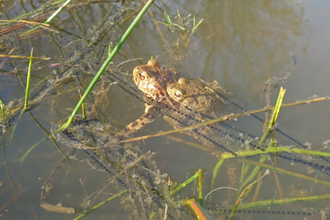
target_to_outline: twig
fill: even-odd
[[[7,60],[7,58],[5,58],[0,65],[0,69],[2,69],[3,66]],[[12,55],[11,54],[15,49],[14,48],[12,49],[11,50],[8,54],[8,55]]]
[[[285,146],[278,146],[275,148],[257,149],[258,150],[247,151],[235,152],[236,155],[234,155],[230,153],[225,153],[221,154],[221,159],[225,159],[241,157],[252,156],[256,155],[263,154],[273,153],[277,151],[280,152],[284,152],[301,154],[312,155],[317,156],[330,157],[330,152],[318,151],[308,150],[297,148],[292,148]]]
[[[252,202],[255,202],[257,200],[260,190],[260,189],[262,185],[262,181],[258,181],[257,184],[255,192],[252,198]],[[260,171],[257,178],[260,179],[262,174],[262,172]]]
[[[54,169],[51,172],[49,176],[45,182],[44,183],[42,187],[41,186],[42,191],[40,199],[40,206],[44,209],[48,211],[56,212],[60,213],[69,214],[73,214],[75,213],[75,209],[71,207],[66,207],[54,205],[47,203],[47,200],[50,193],[50,191],[52,187],[51,183],[52,183],[61,167],[63,162],[66,160],[66,157],[63,157],[58,163]],[[75,150],[76,149],[70,149],[68,152],[68,154],[72,154]]]
[[[270,171],[267,169],[263,176],[262,176],[258,179],[253,182],[246,187],[240,195],[236,202],[234,207],[229,217],[229,220],[231,220],[236,210],[238,205],[239,205],[241,198],[243,197],[247,190],[249,190],[252,186],[263,178],[267,175],[269,175]]]
[[[122,143],[128,143],[143,140],[150,138],[162,136],[169,134],[181,132],[186,130],[190,130],[201,127],[201,126],[208,125],[218,122],[229,120],[233,120],[233,119],[245,116],[249,116],[249,115],[258,113],[274,109],[274,106],[272,106],[265,108],[256,110],[248,111],[249,112],[240,113],[232,115],[226,115],[216,119],[205,121],[205,122],[190,126],[182,128],[159,133],[151,135],[147,135],[139,137],[123,140],[119,142]],[[281,107],[281,108],[299,105],[304,104],[308,104],[316,102],[325,101],[330,99],[330,97],[326,96],[328,97],[322,97],[309,100],[293,102],[294,103],[284,104]]]
[[[16,55],[4,54],[0,54],[0,57],[5,58],[15,58],[26,59],[30,59],[30,56],[22,56]],[[49,57],[33,57],[33,59],[40,60],[48,60],[51,58]]]

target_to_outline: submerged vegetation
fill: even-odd
[[[138,1],[98,2],[99,1],[66,1],[30,2],[30,6],[20,5],[19,1],[5,2],[6,11],[18,7],[17,12],[6,15],[8,21],[2,20],[0,35],[1,51],[4,58],[1,64],[1,84],[0,97],[1,117],[0,121],[4,163],[13,194],[4,193],[1,200],[0,215],[9,219],[18,214],[3,211],[9,207],[15,211],[14,199],[20,199],[25,189],[20,188],[8,158],[8,148],[19,148],[17,139],[31,144],[27,136],[33,136],[37,128],[44,136],[31,138],[38,143],[19,149],[20,169],[27,169],[26,174],[22,174],[25,179],[31,171],[27,164],[34,160],[43,164],[51,164],[51,169],[40,174],[45,176],[41,187],[40,206],[51,213],[56,212],[62,215],[72,214],[71,218],[79,219],[98,212],[99,218],[146,219],[212,219],[212,215],[222,215],[230,219],[241,214],[276,216],[280,214],[309,217],[326,216],[326,210],[317,202],[329,199],[330,153],[325,151],[313,149],[275,126],[282,108],[326,101],[330,97],[316,97],[283,105],[286,90],[281,87],[276,104],[271,106],[271,94],[277,84],[289,77],[289,70],[295,63],[295,58],[292,54],[292,63],[283,71],[284,77],[271,77],[264,85],[263,95],[267,101],[266,108],[249,111],[232,99],[232,94],[223,92],[217,82],[197,81],[209,93],[194,93],[181,103],[161,90],[159,101],[140,89],[131,81],[133,66],[136,62],[126,45],[133,47],[140,43],[129,34],[138,26],[143,24],[145,29],[154,25],[169,61],[176,64],[191,55],[188,48],[199,41],[196,33],[205,21],[192,14],[184,15],[179,10],[173,13],[165,12],[155,2],[153,9],[148,8],[154,1],[148,1],[143,4]],[[199,167],[191,177],[174,179],[175,174],[158,164],[157,158],[160,153],[145,147],[145,143],[156,137],[165,137],[178,145],[182,143],[206,152],[215,161],[211,181],[206,180],[204,167]],[[127,138],[119,135],[125,126],[124,115],[129,115],[135,107],[141,109],[145,103],[146,108],[143,120],[148,117],[147,123],[151,123],[156,115],[161,115],[174,129],[156,133],[152,131],[144,136],[128,133]],[[239,117],[250,117],[263,122],[265,128],[260,138],[230,123]],[[188,101],[195,103],[211,93],[221,101],[221,114],[207,111],[203,107],[197,108]],[[290,196],[285,196],[279,172],[303,183],[307,190],[303,191],[293,187]],[[267,197],[262,184],[270,173],[274,176],[279,196]],[[222,187],[218,187],[219,179],[224,180],[224,174],[229,174],[227,189],[235,189],[238,193],[228,193],[226,200],[214,199]],[[48,138],[62,157],[43,157],[44,144]],[[23,96],[7,94],[5,90],[11,86],[24,89],[27,93]],[[284,160],[284,164],[295,163],[308,168],[310,172],[305,174],[288,166],[280,166]],[[191,136],[198,141],[192,142],[168,134],[181,133]],[[281,135],[291,144],[280,144],[274,136]],[[321,186],[314,196],[307,191],[314,185]],[[60,188],[67,192],[60,198],[53,192]],[[146,11],[152,19],[146,26],[143,16]],[[237,163],[241,165],[241,177],[236,176]],[[52,47],[52,52],[48,54],[42,47]],[[255,114],[266,112],[266,120]],[[119,102],[126,106],[120,110],[116,109]],[[162,67],[155,64],[153,71],[157,72]],[[154,11],[160,12],[163,16],[155,18]],[[181,77],[191,77],[181,70]],[[108,211],[102,213],[104,206],[110,207]],[[191,78],[180,81],[195,82]],[[77,183],[82,190],[77,194]],[[96,7],[100,14],[93,14]],[[69,185],[73,193],[66,191]],[[84,13],[93,15],[80,17]],[[187,166],[186,162],[182,160],[182,166]],[[230,160],[238,161],[235,166]],[[279,206],[288,203],[292,206]],[[196,186],[191,190],[193,181]],[[121,52],[122,45],[126,53]],[[293,206],[299,201],[299,206]]]

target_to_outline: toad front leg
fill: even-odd
[[[157,109],[154,105],[152,105],[145,103],[146,108],[145,109],[145,113],[139,118],[132,122],[119,132],[117,133],[117,137],[122,138],[120,137],[128,138],[130,134],[137,132],[139,130],[147,124],[152,122],[154,119],[155,111],[156,113]]]

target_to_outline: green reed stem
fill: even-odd
[[[245,185],[246,185],[255,178],[255,175],[256,177],[261,168],[260,166],[256,166],[253,170],[249,176],[241,185],[239,189],[239,191],[241,191]],[[259,163],[263,163],[262,164],[266,161],[267,157],[265,156],[263,156],[259,161]]]
[[[234,215],[235,212],[242,198],[248,190],[250,190],[253,186],[254,185],[263,178],[270,173],[269,169],[267,169],[265,173],[259,178],[247,186],[242,192],[238,198],[236,202],[228,219],[229,220],[231,220]]]
[[[224,159],[222,160],[233,158],[250,156],[257,155],[272,153],[277,152],[275,151],[281,152],[296,153],[301,154],[312,155],[317,156],[330,157],[330,152],[317,151],[304,149],[297,148],[293,148],[286,146],[278,146],[277,148],[273,147],[264,149],[260,149],[248,151],[239,152],[235,152],[236,155],[232,155],[231,153],[224,153],[221,155],[221,159]]]
[[[176,188],[170,192],[170,196],[171,194],[172,196],[180,190],[187,186],[187,185],[193,181],[197,178],[198,178],[199,174],[199,172],[196,172],[194,175],[187,180],[181,184]]]
[[[240,206],[236,209],[238,210],[241,210],[251,208],[267,206],[282,204],[282,205],[285,204],[297,202],[305,202],[321,200],[329,200],[330,198],[330,194],[326,194],[324,195],[320,195],[301,197],[297,197],[280,199],[272,200],[263,200],[256,202],[249,203],[238,205]]]
[[[47,19],[44,23],[48,24],[50,22],[65,8],[72,0],[67,0],[61,7],[57,9],[53,15]]]
[[[201,23],[202,23],[204,19],[201,19],[197,24],[196,26],[195,23],[195,14],[194,17],[194,26],[192,30],[192,35],[194,33]]]
[[[270,122],[269,123],[266,130],[260,140],[257,146],[259,146],[263,143],[267,136],[269,132],[273,127],[277,119],[281,106],[283,102],[284,97],[286,90],[281,87],[276,104],[273,111]],[[243,187],[255,178],[255,177],[258,173],[261,167],[257,166],[256,166],[248,178],[244,181],[242,185],[240,186],[239,191],[241,191]],[[265,156],[263,156],[260,160],[260,161],[258,162],[263,163],[266,161],[267,157]]]
[[[64,4],[55,11],[44,23],[46,24],[50,23],[62,10],[73,0],[67,0]],[[32,29],[26,32],[25,32],[19,36],[23,36],[28,34],[38,29],[40,27],[36,27]]]
[[[271,119],[268,125],[266,130],[260,140],[257,146],[260,146],[264,141],[268,135],[270,131],[274,126],[276,121],[281,107],[283,102],[284,97],[286,90],[281,87],[276,104],[273,111]]]
[[[86,118],[85,106],[83,102],[82,105],[82,116],[85,120]]]
[[[54,2],[40,7],[33,11],[31,11],[29,12],[19,16],[12,19],[10,20],[18,20],[26,16],[28,16],[34,13],[36,13],[46,10],[48,8],[61,3],[65,1],[66,0],[59,0],[61,1]],[[0,24],[0,26],[2,26],[8,23],[2,23],[4,24]]]
[[[254,208],[258,208],[266,206],[277,205],[281,205],[290,203],[301,202],[306,202],[322,200],[329,200],[330,198],[330,194],[326,194],[324,195],[319,195],[303,197],[296,197],[272,200],[273,199],[267,200],[263,200],[255,202],[240,204],[237,208],[237,210],[242,210]],[[227,213],[221,210],[229,210],[232,208],[229,206],[223,208],[218,211],[210,211],[211,214],[224,214]]]
[[[26,151],[22,157],[20,162],[21,164],[22,165],[25,159],[33,149],[43,142],[49,138],[47,137],[45,137],[45,138],[41,140],[35,144]]]
[[[57,95],[49,96],[45,97],[41,99],[30,101],[30,104],[34,104],[40,102],[40,103],[46,100],[53,99],[58,96],[63,94],[72,92],[73,91],[77,89],[75,88],[68,90],[55,94]],[[10,110],[8,115],[6,116],[9,117],[10,117],[18,111],[21,111],[19,110],[24,109],[24,105],[22,104],[18,104],[15,108]],[[17,120],[18,121],[20,118]]]
[[[173,25],[172,24],[171,20],[166,11],[164,11],[164,15],[167,21],[169,26]]]
[[[245,179],[245,175],[246,175],[250,166],[250,164],[243,162],[242,165],[241,175],[240,179],[240,183],[238,184],[242,184],[243,180]]]
[[[32,48],[31,51],[30,59],[29,63],[27,76],[26,91],[25,100],[24,109],[26,110],[28,107],[28,102],[29,94],[31,73],[32,63],[33,56],[33,52],[34,48]]]
[[[204,204],[203,197],[204,199],[203,192],[203,182],[204,174],[202,170],[200,168],[198,171],[198,182],[199,198],[199,203],[203,208]]]
[[[220,168],[224,162],[225,161],[224,159],[220,159],[217,163],[215,167],[214,166],[212,181],[211,185],[211,189],[214,189],[214,183]]]
[[[241,161],[254,165],[261,167],[262,167],[277,171],[277,172],[292,176],[302,179],[304,179],[311,182],[321,184],[330,187],[330,182],[325,181],[321,180],[311,177],[301,174],[286,170],[281,168],[266,164],[255,161],[245,159],[241,159]]]
[[[77,112],[81,105],[84,101],[104,71],[115,55],[126,40],[135,27],[149,7],[153,2],[153,0],[149,0],[142,9],[129,27],[117,44],[113,49],[111,53],[101,67],[92,81],[89,85],[82,97],[75,108],[68,120],[65,124],[64,123],[60,129],[59,128],[60,131],[66,129],[72,122]]]
[[[129,191],[127,190],[125,190],[111,197],[104,201],[93,207],[92,208],[81,215],[73,219],[73,220],[77,220],[81,219],[89,214],[93,212],[107,203],[120,196],[126,193],[127,192]]]
[[[5,108],[1,99],[0,97],[0,105],[1,109],[2,123],[2,131],[4,135],[5,129]]]
[[[311,177],[301,174],[290,171],[277,167],[259,162],[246,159],[240,159],[240,161],[241,161],[248,164],[255,165],[259,167],[263,167],[268,169],[276,171],[276,172],[288,175],[302,179],[327,186],[328,187],[330,187],[330,182],[325,181]],[[222,160],[221,158],[217,164],[217,165],[213,172],[213,175],[211,189],[213,189],[215,178],[218,172],[218,165],[219,163],[219,168],[224,161],[223,158]],[[240,210],[241,208],[241,204],[240,207],[237,209]]]

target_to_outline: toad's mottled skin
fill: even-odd
[[[140,65],[134,68],[133,73],[133,79],[135,83],[142,92],[148,97],[158,102],[167,102],[167,95],[166,91],[167,85],[177,82],[180,76],[179,72],[175,70],[160,66],[157,60],[153,59],[148,61],[147,65]]]
[[[177,82],[167,86],[167,93],[172,100],[180,104],[179,111],[182,113],[174,112],[171,116],[165,115],[164,119],[170,123],[175,129],[195,124],[211,118],[217,116],[216,112],[220,113],[219,111],[226,102],[219,96],[227,92],[215,81],[210,83],[200,79],[190,79],[180,78]],[[207,149],[211,149],[215,147],[214,143],[204,138],[213,136],[213,138],[218,144],[222,144],[223,140],[218,134],[224,131],[219,125],[212,125],[212,129],[210,126],[203,126],[193,131],[187,131],[180,132],[192,136],[202,143]],[[178,123],[178,118],[182,123]]]
[[[218,93],[222,94],[227,92],[215,81],[211,83],[206,82],[201,79],[189,79],[181,78],[175,83],[171,84],[167,86],[167,92],[170,98],[179,103],[180,103],[180,109],[188,108],[195,112],[202,113],[211,113],[213,110],[213,108],[216,104],[218,100],[225,105],[225,101],[220,97]]]
[[[169,97],[166,91],[167,85],[174,83],[178,80],[180,76],[179,72],[173,69],[168,68],[160,66],[156,58],[148,61],[147,65],[140,65],[135,67],[133,71],[133,80],[140,90],[149,98],[153,101],[164,104],[166,106],[172,108],[176,108],[177,103],[173,102]],[[157,109],[154,105],[146,103],[145,113],[138,119],[126,126],[127,127],[117,134],[117,136],[129,137],[128,135],[141,129],[144,125],[153,121],[154,115]]]

